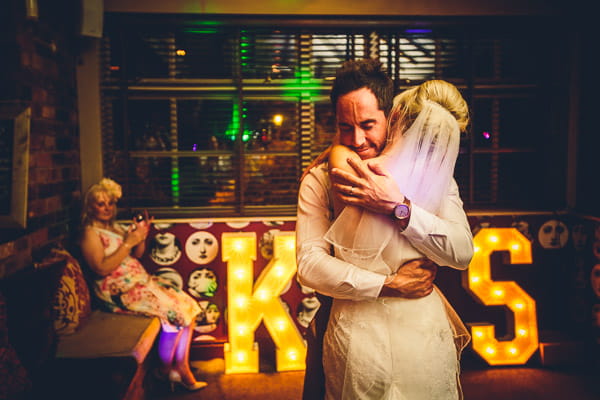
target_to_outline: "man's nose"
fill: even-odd
[[[356,127],[354,131],[351,138],[352,142],[352,146],[357,147],[359,147],[363,145],[365,141],[365,133],[363,129],[359,127]]]

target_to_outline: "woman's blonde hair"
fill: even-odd
[[[423,107],[426,100],[432,101],[439,104],[452,114],[456,120],[461,132],[465,132],[469,123],[469,109],[467,103],[458,89],[452,84],[443,80],[428,80],[419,85],[410,87],[399,94],[394,98],[394,104],[390,113],[388,135],[400,128],[402,133],[407,130],[416,119]]]
[[[84,196],[82,212],[82,226],[90,225],[92,221],[91,214],[91,205],[98,197],[99,193],[105,193],[111,201],[117,202],[122,196],[122,189],[120,185],[110,178],[104,178],[99,182],[92,185],[86,192]],[[112,218],[113,222],[116,217],[116,209]]]

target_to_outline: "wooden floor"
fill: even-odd
[[[573,368],[511,367],[475,368],[463,366],[461,382],[466,400],[600,400],[600,369]],[[304,373],[300,371],[296,372],[245,374],[226,375],[222,373],[223,369],[222,360],[214,360],[209,362],[193,363],[198,369],[199,377],[209,382],[209,386],[197,392],[188,392],[179,387],[172,394],[164,382],[159,386],[155,387],[153,399],[170,400],[282,400],[300,400]]]

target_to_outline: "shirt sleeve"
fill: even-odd
[[[417,204],[413,204],[409,224],[403,233],[412,245],[430,259],[440,266],[447,266],[462,270],[467,269],[473,255],[473,237],[463,205],[456,182],[452,179],[447,198],[443,203],[438,216],[432,214],[419,207]]]
[[[298,203],[296,228],[298,281],[303,285],[311,288],[321,293],[335,298],[355,300],[372,300],[378,297],[386,277],[385,275],[366,270],[338,259],[331,255],[330,244],[323,238],[331,223],[332,211],[330,204],[330,184],[323,165],[316,167],[305,177],[300,185]]]

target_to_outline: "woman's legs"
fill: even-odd
[[[181,329],[178,341],[175,347],[174,360],[174,367],[180,374],[184,382],[189,383],[195,382],[196,380],[189,365],[189,357],[191,340],[193,335],[192,334],[195,322],[192,322],[191,324]]]
[[[172,332],[166,331],[162,329],[160,334],[158,346],[158,354],[162,365],[161,368],[161,374],[164,376],[168,376],[169,372],[173,368],[173,364],[178,343],[179,343],[183,330]]]
[[[164,376],[168,376],[171,370],[178,372],[184,382],[188,384],[192,384],[196,381],[189,364],[189,359],[190,347],[194,323],[175,332],[169,332],[162,330],[160,336],[158,346],[158,354],[162,365],[160,373]]]

